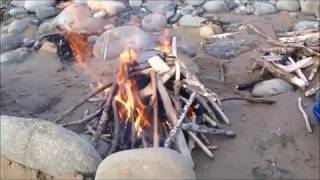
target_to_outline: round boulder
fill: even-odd
[[[281,79],[273,79],[264,81],[261,82],[256,84],[252,90],[252,95],[255,97],[265,97],[272,96],[288,92],[293,91],[294,89],[292,85]]]
[[[9,51],[2,54],[1,53],[0,59],[0,63],[1,65],[5,64],[9,64],[20,63],[24,61],[26,59],[30,52],[29,52],[28,48],[23,47],[15,50]]]
[[[12,24],[11,22],[8,28],[8,32],[14,34],[20,34],[22,33],[28,28],[29,24],[30,21],[26,19],[22,19],[20,20],[16,20],[12,21]]]
[[[279,0],[276,2],[276,6],[278,10],[280,10],[292,12],[299,11],[300,7],[300,4],[298,0]]]
[[[0,43],[1,46],[0,50],[0,54],[1,53],[12,50],[16,49],[22,46],[23,44],[23,38],[21,36],[9,34],[2,34],[1,36]]]
[[[146,16],[145,16],[142,21],[142,28],[147,31],[159,31],[166,27],[167,20],[165,16],[161,14],[151,14]]]
[[[2,115],[0,116],[1,124],[1,154],[8,158],[25,166],[35,169],[37,169],[52,176],[58,176],[64,174],[77,172],[87,174],[91,174],[95,172],[101,160],[101,158],[96,150],[90,144],[73,132],[59,126],[50,122],[38,119],[22,118]]]
[[[125,4],[119,1],[106,0],[100,1],[92,0],[88,0],[87,3],[90,9],[96,12],[98,11],[102,11],[106,12],[109,16],[113,16],[120,12],[125,10],[126,8]]]
[[[138,149],[123,151],[113,154],[104,159],[98,168],[95,176],[96,180],[117,179],[135,180],[136,179],[186,179],[190,180],[192,179],[196,179],[194,172],[190,163],[182,156],[178,153],[170,149],[164,148],[146,148],[144,149]]]
[[[35,12],[37,8],[44,6],[52,6],[56,4],[56,0],[26,0],[24,3],[24,5],[25,9],[31,12]]]
[[[227,3],[226,5],[225,1],[217,0],[213,0],[215,1],[209,1],[204,4],[203,7],[204,8],[206,12],[211,13],[220,13],[227,12],[228,10]]]

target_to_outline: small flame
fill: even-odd
[[[127,124],[130,121],[134,122],[134,127],[138,135],[142,132],[143,129],[149,127],[150,124],[145,114],[145,106],[141,100],[138,93],[138,89],[136,81],[128,78],[128,67],[136,62],[137,54],[132,50],[128,50],[123,52],[120,56],[120,61],[119,70],[117,76],[117,81],[119,89],[117,94],[114,99],[119,103],[120,107],[119,108],[119,115],[121,119],[126,121]]]
[[[84,63],[85,59],[90,56],[91,56],[91,49],[87,43],[86,38],[86,36],[81,34],[70,32],[66,32],[65,34],[64,32],[64,37],[65,37],[69,44],[76,62],[81,63],[79,64]]]

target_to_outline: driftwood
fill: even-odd
[[[279,40],[280,42],[289,43],[302,43],[308,39],[311,38],[315,39],[319,39],[320,37],[320,36],[319,32],[315,32],[311,33],[297,36],[287,37],[280,37]]]
[[[150,74],[151,78],[151,82],[153,91],[152,96],[151,102],[153,107],[153,146],[155,147],[159,147],[159,130],[158,110],[158,105],[157,88],[157,79],[156,74],[154,71]]]
[[[294,63],[296,64],[284,65],[278,63],[274,63],[275,66],[283,70],[284,71],[289,72],[293,72],[299,69],[302,69],[312,65],[316,63],[317,62],[316,59],[315,59],[311,57],[307,57],[309,58],[304,58],[296,62]]]
[[[187,132],[189,135],[195,142],[207,155],[210,159],[213,159],[214,157],[213,153],[205,146],[206,145],[201,142],[201,141],[193,132],[187,131]]]
[[[207,103],[205,99],[199,95],[196,95],[196,98],[197,100],[200,104],[207,112],[210,118],[215,120],[217,119],[216,116],[213,111]]]
[[[275,76],[284,80],[295,85],[301,89],[304,90],[306,86],[306,84],[303,80],[298,78],[298,77],[293,75],[278,68],[273,65],[269,62],[263,61],[264,60],[259,60],[258,59],[257,64],[266,69],[272,74]]]
[[[307,130],[310,134],[311,133],[313,132],[312,129],[311,125],[310,124],[309,119],[306,113],[303,108],[302,103],[302,99],[300,96],[298,99],[298,107],[303,116]]]
[[[120,126],[119,122],[120,120],[118,112],[117,103],[118,102],[114,101],[113,100],[112,105],[114,120],[114,128],[113,132],[114,132],[112,141],[111,146],[109,150],[108,155],[112,154],[115,151],[118,144],[119,132],[119,126]]]
[[[204,114],[203,117],[205,121],[209,123],[212,127],[217,127],[217,128],[221,126],[217,123],[217,122],[212,119],[206,114]]]
[[[210,134],[217,135],[224,135],[228,137],[235,137],[236,135],[233,131],[221,129],[214,128],[210,128],[204,125],[199,125],[195,123],[183,123],[181,126],[184,130],[189,131],[200,133]]]
[[[220,99],[221,102],[233,100],[241,100],[246,101],[250,103],[266,104],[271,105],[269,104],[273,104],[277,101],[267,99],[259,98],[243,97],[226,97],[228,98],[224,98]]]
[[[283,36],[281,37],[287,36],[285,37],[299,36],[312,33],[317,32],[320,30],[316,28],[312,29],[308,29],[301,31],[295,31],[280,33],[276,34],[280,37]]]
[[[290,48],[276,47],[272,47],[270,48],[264,48],[260,49],[261,52],[268,53],[273,53],[282,54],[286,54],[290,52],[294,51],[294,48]]]
[[[303,73],[301,69],[299,68],[296,70],[295,71],[296,73],[299,78],[303,80],[306,84],[307,86],[308,84],[308,80],[304,74]],[[291,58],[293,57],[288,57],[289,62],[293,65],[296,65],[296,62]]]
[[[317,85],[311,88],[305,92],[305,96],[308,96],[306,97],[311,96],[317,93],[320,89],[320,84],[317,84]]]
[[[318,60],[313,66],[310,74],[308,78],[308,80],[312,81],[311,80],[313,79],[320,68],[320,61]]]

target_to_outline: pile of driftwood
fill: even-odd
[[[229,124],[230,121],[223,111],[219,99],[216,94],[207,88],[189,71],[184,63],[177,57],[176,42],[176,37],[172,38],[172,53],[164,53],[159,50],[159,54],[149,59],[148,63],[138,64],[127,64],[125,77],[128,79],[134,79],[147,82],[144,86],[139,89],[138,97],[142,100],[146,110],[145,112],[149,120],[149,126],[140,125],[144,128],[141,133],[136,132],[135,125],[135,119],[128,121],[121,119],[120,110],[120,105],[115,99],[115,95],[119,92],[120,82],[115,82],[103,85],[73,106],[56,119],[55,122],[59,123],[83,104],[99,94],[104,94],[101,102],[93,113],[85,115],[83,119],[62,124],[64,126],[68,126],[78,124],[87,124],[88,132],[91,132],[93,136],[92,141],[96,142],[100,139],[104,140],[110,144],[109,154],[125,149],[151,147],[149,146],[174,148],[192,161],[191,154],[191,150],[197,145],[211,158],[215,157],[212,152],[217,146],[212,145],[206,136],[207,134],[222,135],[228,137],[235,137],[235,132],[223,129],[221,123]]]
[[[296,31],[281,33],[278,34],[278,39],[274,39],[263,33],[255,27],[251,25],[247,26],[259,35],[267,39],[269,43],[275,46],[270,48],[262,49],[261,50],[264,54],[262,58],[257,60],[253,67],[253,69],[260,67],[278,78],[280,78],[293,85],[305,92],[305,96],[311,96],[317,93],[320,89],[320,80],[315,78],[320,68],[320,29],[312,29],[296,32]],[[298,107],[304,118],[308,132],[312,133],[312,131],[308,117],[303,108],[302,103],[302,99],[301,96],[298,100]],[[316,84],[312,87],[309,88],[310,84]],[[315,80],[315,83],[310,82]],[[237,88],[243,88],[242,86]]]

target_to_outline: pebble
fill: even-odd
[[[0,38],[1,45],[0,47],[1,53],[12,50],[16,49],[22,46],[23,44],[23,38],[21,36],[10,34],[1,34],[1,40]]]
[[[253,5],[255,10],[254,13],[256,15],[262,15],[275,13],[277,10],[275,6],[271,4],[266,2],[262,2],[256,1]]]
[[[30,53],[28,49],[24,47],[14,50],[5,52],[6,53],[1,54],[0,63],[1,65],[5,65],[19,63],[24,62],[26,58],[29,54]]]
[[[28,13],[29,12],[22,8],[11,8],[8,13],[11,14],[9,15],[13,17],[24,16],[28,14]]]
[[[41,35],[50,33],[55,31],[56,30],[56,26],[52,23],[48,22],[45,22],[41,24],[38,29],[38,34]]]
[[[156,179],[185,179],[194,180],[196,179],[194,171],[190,163],[182,156],[177,152],[167,148],[146,148],[142,149],[136,149],[123,151],[116,153],[112,154],[102,161],[97,170],[95,178],[96,180],[115,179],[141,179],[142,176],[144,180],[145,179],[154,179],[156,176]]]
[[[42,6],[37,8],[36,7],[35,14],[36,12],[36,17],[39,19],[44,19],[49,18],[55,16],[59,13],[59,10],[57,8],[49,6]]]
[[[199,32],[200,36],[204,38],[208,38],[212,37],[215,33],[213,29],[210,25],[206,25],[204,26],[203,26],[199,28]]]
[[[179,23],[181,26],[192,27],[200,27],[202,23],[206,21],[206,19],[198,16],[189,15],[185,15],[180,18]]]
[[[58,176],[64,174],[77,172],[87,174],[91,174],[95,172],[102,159],[94,147],[73,132],[50,122],[38,119],[23,118],[1,115],[1,154],[10,159],[30,168],[37,169],[52,176]]]
[[[299,11],[300,7],[300,5],[299,0],[278,0],[276,4],[277,9],[281,11],[285,11],[294,12]]]
[[[253,87],[252,91],[252,95],[255,97],[265,97],[272,96],[288,92],[293,91],[294,89],[292,85],[281,79],[272,79],[270,80],[263,81],[259,83],[258,83]]]
[[[302,13],[310,15],[314,15],[318,17],[319,19],[320,17],[320,1],[316,0],[298,0],[300,1],[301,11]]]
[[[120,12],[125,10],[126,8],[125,4],[119,1],[105,0],[103,1],[87,1],[87,4],[90,9],[95,12],[102,11],[103,11],[109,15],[109,16],[113,16]]]
[[[19,19],[21,20],[17,19],[19,20],[15,20],[11,22],[8,28],[8,32],[14,34],[20,34],[22,33],[28,28],[29,24],[30,21],[26,19]]]
[[[24,4],[24,8],[30,12],[35,12],[37,8],[45,6],[54,6],[56,4],[56,0],[25,0]]]
[[[204,52],[214,57],[224,59],[228,59],[236,57],[242,53],[247,51],[251,49],[257,45],[256,41],[255,41],[251,39],[245,39],[235,40],[226,39],[222,40],[219,40],[212,43],[206,46],[205,45]]]
[[[152,14],[145,16],[142,20],[141,26],[142,24],[142,29],[146,30],[147,31],[152,31],[150,32],[158,31],[156,32],[160,31],[165,28],[166,24],[167,24],[167,20],[165,16],[161,14]]]
[[[226,5],[225,1],[217,0],[213,0],[215,1],[209,1],[204,4],[203,7],[207,13],[220,13],[227,12],[228,10],[227,3]]]
[[[301,31],[309,29],[315,29],[320,28],[320,25],[318,21],[302,21],[298,22],[294,27],[294,30],[297,31]]]

